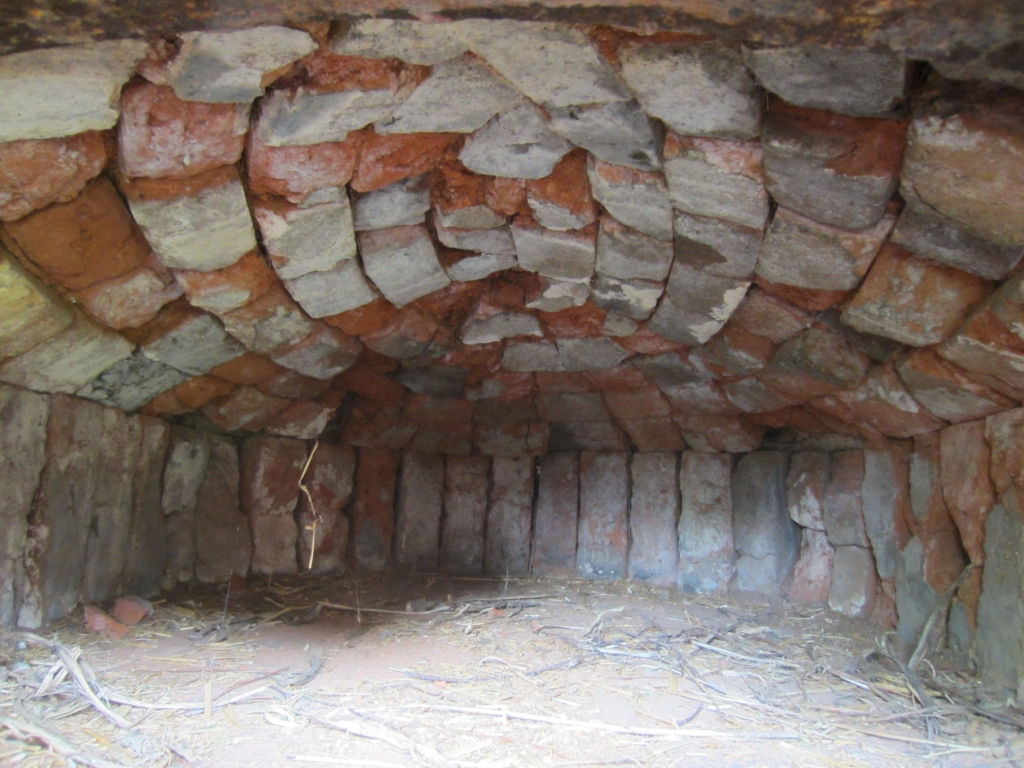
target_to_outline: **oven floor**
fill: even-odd
[[[61,676],[55,651],[19,634],[0,635],[0,723],[0,765],[370,766],[925,766],[1024,765],[1024,736],[1013,724],[1024,720],[1011,703],[986,701],[974,678],[940,658],[926,659],[917,670],[931,703],[925,714],[897,664],[887,657],[885,632],[816,607],[759,603],[715,595],[689,595],[619,582],[607,584],[564,578],[516,580],[385,575],[256,579],[227,596],[223,587],[181,590],[156,603],[154,612],[120,641],[83,633],[81,611],[40,635],[81,651],[82,668],[95,674],[94,690],[116,716],[137,725],[125,730],[97,711]],[[70,762],[18,724],[44,728],[80,751]]]

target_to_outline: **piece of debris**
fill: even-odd
[[[129,626],[135,626],[153,613],[153,606],[149,601],[133,595],[121,596],[116,600],[110,612],[112,617],[123,624]]]
[[[101,633],[112,639],[122,640],[130,631],[129,627],[113,618],[105,612],[94,606],[84,606],[84,622],[88,631],[95,633]]]

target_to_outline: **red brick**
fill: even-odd
[[[532,394],[536,389],[534,374],[505,371],[496,371],[483,377],[479,386],[480,398],[499,401],[513,401]]]
[[[391,560],[391,546],[394,529],[394,503],[400,453],[388,450],[365,448],[359,451],[355,484],[355,498],[353,510],[352,545],[354,560],[358,567],[370,570],[382,570]]]
[[[941,431],[940,444],[941,483],[944,500],[959,530],[962,544],[971,562],[978,566],[983,565],[985,560],[984,543],[986,518],[997,500],[990,473],[991,451],[985,439],[985,420],[978,420],[947,427]]]
[[[534,528],[531,573],[538,575],[571,575],[575,573],[575,564],[579,499],[579,457],[575,452],[548,453],[539,460],[537,476],[538,488]]]
[[[799,407],[788,406],[775,411],[749,414],[748,417],[752,422],[776,429],[781,429],[785,428],[810,434],[829,432],[828,428],[818,418]]]
[[[931,208],[978,236],[998,245],[1019,247],[1024,241],[1024,222],[1018,193],[1024,183],[1024,162],[1021,155],[1024,144],[1024,98],[1020,90],[979,81],[955,82],[946,80],[933,73],[925,90],[916,99],[903,173],[904,195],[911,191]]]
[[[351,188],[358,192],[369,192],[406,178],[420,175],[434,169],[447,148],[460,138],[459,134],[390,134],[382,136],[375,133],[371,127],[361,132],[361,144],[359,160],[351,181]]]
[[[803,288],[772,282],[757,275],[754,282],[767,292],[772,294],[783,301],[813,313],[821,312],[844,301],[851,292],[843,290],[819,290]],[[869,264],[864,264],[864,272],[868,269]]]
[[[106,178],[99,178],[90,184],[80,196],[69,202],[52,205],[15,222],[8,222],[5,226],[8,233],[29,258],[59,284],[71,290],[80,290],[96,283],[117,277],[137,267],[149,253],[149,247],[112,184]]]
[[[215,168],[193,176],[178,179],[170,178],[165,179],[155,178],[130,178],[119,172],[117,176],[118,187],[127,199],[132,202],[155,201],[168,201],[186,197],[193,197],[206,190],[224,186],[240,180],[238,169],[234,165]]]
[[[309,400],[322,396],[330,387],[332,382],[309,377],[292,370],[282,369],[278,366],[278,372],[257,384],[257,388],[266,394],[278,397],[285,397],[305,400]]]
[[[753,451],[759,447],[765,431],[764,427],[753,423],[743,417],[706,415],[698,416],[685,416],[677,414],[674,418],[683,434],[684,439],[693,450],[706,453],[713,452],[743,453]]]
[[[891,338],[913,346],[922,347],[941,342],[960,326],[970,309],[988,293],[991,283],[979,277],[917,256],[892,243],[887,243],[882,249],[861,287],[843,313],[843,321],[860,331]]]
[[[766,186],[779,203],[825,223],[851,230],[869,227],[881,217],[898,181],[897,176],[906,140],[906,123],[899,121],[851,117],[818,110],[795,107],[777,99],[772,101],[766,118],[762,143],[764,147]]]
[[[266,357],[252,352],[247,352],[236,358],[211,369],[210,374],[235,384],[244,385],[254,385],[259,384],[274,376],[282,373],[285,369]]]
[[[270,434],[305,440],[310,440],[319,437],[333,417],[336,409],[319,402],[296,400],[276,416],[264,427],[264,431]]]
[[[529,573],[534,489],[534,458],[527,457],[496,457],[492,460],[491,481],[484,542],[484,573],[497,576],[524,576]]]
[[[597,206],[591,194],[587,171],[587,152],[578,148],[566,155],[556,164],[551,174],[545,178],[527,181],[526,192],[535,218],[547,227],[557,229],[580,229],[598,220]]]
[[[871,443],[883,441],[886,436],[865,421],[857,418],[847,409],[838,404],[834,399],[823,398],[803,404],[803,408],[827,426],[827,431],[835,434],[856,437]]]
[[[650,382],[641,372],[633,368],[625,366],[619,366],[614,368],[597,370],[585,372],[586,377],[599,389],[607,391],[629,391],[647,386]]]
[[[155,317],[163,306],[181,296],[182,290],[171,271],[165,268],[151,252],[140,266],[120,276],[93,285],[74,294],[76,300],[91,314],[105,325],[113,329],[140,328]]]
[[[322,94],[348,90],[372,90],[385,89],[396,91],[405,87],[414,87],[429,74],[429,68],[407,64],[395,58],[370,58],[340,55],[322,46],[296,63],[307,74],[302,86],[310,92]]]
[[[411,420],[418,423],[442,424],[467,423],[472,421],[473,403],[465,400],[454,398],[442,398],[411,393],[407,396],[404,415]]]
[[[483,572],[484,540],[487,511],[487,500],[491,459],[485,456],[459,456],[447,458],[445,470],[444,497],[445,514],[441,534],[439,559],[441,570],[459,575],[477,575]]]
[[[866,530],[861,494],[865,476],[865,461],[863,451],[851,450],[833,453],[830,462],[829,480],[824,492],[823,506],[825,526],[831,543],[836,547],[849,546],[869,547],[870,543]]]
[[[64,203],[73,199],[101,172],[108,162],[111,143],[107,134],[91,131],[73,136],[49,139],[16,141],[0,143],[0,221],[13,221],[53,203]]]
[[[539,317],[549,333],[557,338],[595,338],[603,336],[603,331],[607,312],[589,301],[582,306],[570,308],[556,312],[540,312]]]
[[[290,405],[291,401],[285,399],[269,397],[253,387],[243,386],[236,389],[226,397],[211,402],[203,408],[202,413],[219,428],[228,431],[243,430],[256,432],[260,430],[282,411]]]
[[[634,334],[625,337],[621,337],[616,340],[619,345],[633,353],[652,355],[681,350],[687,347],[683,344],[669,340],[649,330],[644,326]]]
[[[436,318],[441,324],[451,328],[461,326],[469,316],[475,303],[487,291],[488,283],[481,281],[471,282],[453,282],[442,288],[418,299],[414,303],[417,308]]]
[[[792,583],[788,591],[788,598],[794,602],[807,603],[822,603],[828,599],[831,586],[833,560],[835,551],[827,536],[822,530],[803,529],[802,534],[800,553],[793,572]]]
[[[526,182],[521,179],[497,177],[486,177],[485,192],[485,199],[487,203],[495,212],[507,216],[512,216],[518,213],[525,213],[529,210],[526,201]]]
[[[236,163],[240,158],[249,121],[249,104],[218,104],[180,100],[172,88],[139,81],[122,90],[119,129],[119,161],[123,172],[130,177],[177,178],[196,175],[211,169]]]
[[[535,420],[524,420],[513,423],[490,425],[481,424],[476,427],[474,443],[480,453],[492,456],[507,456],[542,455],[548,452],[550,445],[550,429],[546,422]]]
[[[312,456],[304,482],[312,498],[313,508],[305,495],[300,496],[298,511],[299,531],[299,568],[306,571],[310,566],[310,549],[315,537],[315,548],[311,571],[315,573],[329,573],[341,569],[346,561],[349,527],[345,509],[353,487],[355,456],[351,447],[321,443]]]
[[[652,386],[647,386],[629,391],[605,391],[605,401],[609,409],[618,420],[642,419],[650,419],[656,417],[668,416],[672,411],[660,390]]]
[[[986,420],[986,438],[991,448],[991,476],[997,492],[1001,496],[1014,485],[1024,494],[1024,407],[989,416]]]
[[[849,423],[862,422],[886,436],[904,438],[920,435],[940,429],[946,423],[933,416],[913,398],[903,385],[891,364],[874,368],[856,388],[813,401],[813,406],[831,413]]]
[[[219,322],[209,314],[190,305],[185,300],[181,299],[164,307],[154,321],[146,326],[141,344],[142,350],[149,358],[192,374],[208,373],[212,368],[224,362],[235,359],[244,353],[244,348],[226,332]]]
[[[464,222],[458,222],[458,213],[463,211],[463,218],[486,220],[490,218],[500,220],[486,205],[485,192],[485,184],[487,177],[479,175],[467,170],[455,161],[442,162],[434,175],[431,188],[431,202],[436,214],[440,216],[442,221],[450,221],[450,217],[455,217],[454,223],[444,224],[450,227],[472,229],[476,227]]]
[[[636,450],[642,452],[681,451],[686,448],[686,444],[675,422],[666,418],[647,418],[641,419],[619,420],[619,424],[627,434]]]
[[[734,405],[726,396],[721,384],[716,381],[706,381],[698,384],[666,387],[664,392],[675,411],[687,415],[738,416],[744,411],[740,408]]]
[[[725,383],[722,387],[729,402],[741,411],[750,414],[769,413],[784,409],[794,404],[794,398],[782,395],[755,377],[749,377]]]
[[[618,424],[612,419],[596,421],[564,421],[550,422],[549,431],[549,448],[555,451],[577,450],[592,451],[620,451],[626,449],[628,444],[624,434]]]
[[[621,452],[594,453],[585,451],[580,457],[580,510],[576,570],[580,578],[614,580],[624,578],[627,574],[628,528],[627,518],[629,481],[627,462],[628,454]]]
[[[227,330],[253,352],[273,356],[284,352],[293,345],[300,342],[316,329],[316,324],[306,316],[278,282],[257,298],[245,305],[223,315],[222,320]]]
[[[436,572],[438,565],[438,549],[443,501],[444,471],[444,460],[436,453],[413,449],[403,453],[400,469],[397,497],[394,555],[396,566],[401,570],[417,572]]]
[[[916,523],[916,533],[923,545],[925,562],[924,571],[925,581],[937,592],[942,593],[948,589],[960,574],[967,563],[957,527],[944,500],[941,477],[941,460],[940,437],[938,432],[914,439],[914,452],[910,458],[910,494],[913,517]]]
[[[418,425],[416,432],[408,445],[408,450],[455,455],[469,455],[472,451],[474,428],[469,422],[452,424],[436,423]]]
[[[640,453],[633,456],[630,465],[630,501],[629,524],[630,534],[629,579],[660,586],[676,586],[679,551],[677,540],[677,520],[679,513],[679,500],[677,459],[674,452]]]
[[[251,131],[248,140],[246,157],[249,189],[254,195],[280,195],[294,203],[302,202],[312,191],[327,187],[342,187],[349,182],[355,169],[363,136],[361,132],[352,132],[344,141],[309,145],[273,147],[265,144],[258,138],[256,131]]]
[[[261,296],[277,282],[277,276],[257,249],[246,254],[231,266],[212,271],[176,270],[175,275],[190,302],[196,306],[219,315],[241,307]]]
[[[1013,407],[1014,402],[997,391],[972,379],[966,371],[938,356],[933,348],[916,351],[897,362],[896,366],[901,378],[917,401],[923,404],[936,417],[955,423],[981,418]]]
[[[895,582],[891,579],[879,579],[877,581],[877,589],[873,609],[869,619],[872,625],[887,631],[895,630],[897,624],[897,612],[895,598]]]
[[[231,383],[211,375],[204,375],[190,378],[170,390],[188,410],[199,408],[214,399],[229,394],[234,387]]]
[[[400,404],[405,395],[405,390],[403,386],[361,363],[357,364],[345,371],[336,378],[337,384],[347,390],[355,392],[369,399],[382,405],[392,406]]]
[[[399,311],[382,327],[359,336],[363,343],[373,351],[392,358],[401,359],[416,357],[425,352],[439,330],[437,324],[427,315],[414,307],[408,306]]]
[[[777,345],[763,335],[756,335],[733,325],[730,322],[700,349],[700,356],[717,374],[728,377],[741,377],[750,375],[759,371],[768,365]]]
[[[352,366],[363,349],[359,341],[326,324],[318,323],[308,336],[275,352],[273,359],[280,365],[317,379],[328,380]]]
[[[541,418],[551,421],[607,421],[610,417],[599,393],[538,393],[534,399],[537,410]]]
[[[354,402],[348,414],[342,433],[342,442],[356,447],[398,449],[404,448],[413,437],[417,429],[417,424],[401,416],[400,409],[396,407],[381,407],[365,400]]]
[[[297,531],[294,514],[300,496],[299,481],[306,458],[305,444],[298,440],[260,435],[249,437],[242,442],[240,452],[240,500],[242,512],[248,519],[253,542],[251,565],[253,571],[264,574],[293,573],[297,571],[296,547]]]
[[[779,344],[795,336],[810,326],[813,319],[807,311],[791,304],[778,296],[759,288],[752,288],[728,321],[726,328],[734,328],[765,337]]]
[[[534,374],[539,392],[550,394],[575,393],[591,392],[595,387],[586,375],[580,372],[551,372],[539,371]]]
[[[769,366],[757,375],[759,379],[774,389],[798,399],[803,400],[826,395],[857,385],[865,375],[870,361],[868,357],[856,349],[842,336],[820,324],[816,324],[808,330],[782,344],[776,352]]]
[[[172,415],[176,415],[188,412],[191,409],[179,399],[172,389],[158,394],[142,407],[139,411],[142,415],[157,417],[162,417]]]
[[[897,551],[905,548],[917,530],[917,523],[912,512],[909,479],[909,458],[913,450],[913,442],[886,440],[865,449],[865,482],[861,491],[865,513],[865,525],[875,553],[877,568],[882,579],[891,579],[895,575]]]
[[[818,531],[825,531],[824,510],[831,466],[830,454],[819,451],[801,451],[794,454],[791,460],[787,480],[787,499],[790,518],[802,527]]]
[[[384,326],[398,311],[387,299],[380,298],[361,307],[335,315],[322,318],[323,321],[342,330],[349,335],[360,336],[374,332]]]

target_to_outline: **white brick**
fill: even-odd
[[[103,130],[113,127],[119,118],[120,87],[131,77],[136,65],[146,54],[149,44],[136,40],[123,40],[23,52],[0,57],[0,138],[0,142],[68,136],[91,130]]]
[[[375,126],[377,132],[382,134],[399,133],[440,132],[471,133],[481,127],[496,114],[519,100],[521,95],[499,78],[482,62],[471,57],[462,57],[437,64],[428,78],[388,118],[378,121]]]
[[[210,271],[233,265],[242,256],[256,247],[255,235],[244,190],[238,181],[202,190],[197,195],[165,201],[129,201],[131,211],[161,263],[170,268]]]
[[[550,175],[558,161],[572,148],[570,143],[550,130],[535,106],[527,101],[521,101],[495,116],[485,125],[469,137],[460,153],[459,158],[468,169],[480,174],[512,178],[539,179]]]
[[[400,308],[420,297],[446,287],[450,281],[437,259],[436,251],[424,226],[408,226],[359,233],[359,248],[367,275],[388,300]]]
[[[182,46],[177,56],[167,67],[167,78],[178,96],[185,100],[219,103],[249,102],[263,94],[263,76],[311,53],[317,45],[307,33],[282,27],[268,26],[232,32],[186,32],[181,34]]]

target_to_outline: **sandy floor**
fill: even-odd
[[[10,634],[0,640],[0,759],[2,765],[389,766],[925,766],[1024,765],[1024,733],[1009,724],[1024,720],[1011,706],[983,703],[971,678],[927,660],[918,668],[932,702],[926,718],[898,667],[877,650],[880,632],[821,610],[739,602],[716,596],[687,596],[630,585],[552,579],[521,581],[418,579],[389,575],[375,578],[293,579],[255,583],[226,599],[223,591],[182,592],[158,604],[154,614],[120,641],[82,634],[79,614],[42,636],[58,640],[95,675],[94,689],[112,708],[107,718],[82,697],[53,650]],[[46,740],[74,756],[71,762],[41,744]],[[112,718],[138,724],[123,729]]]

